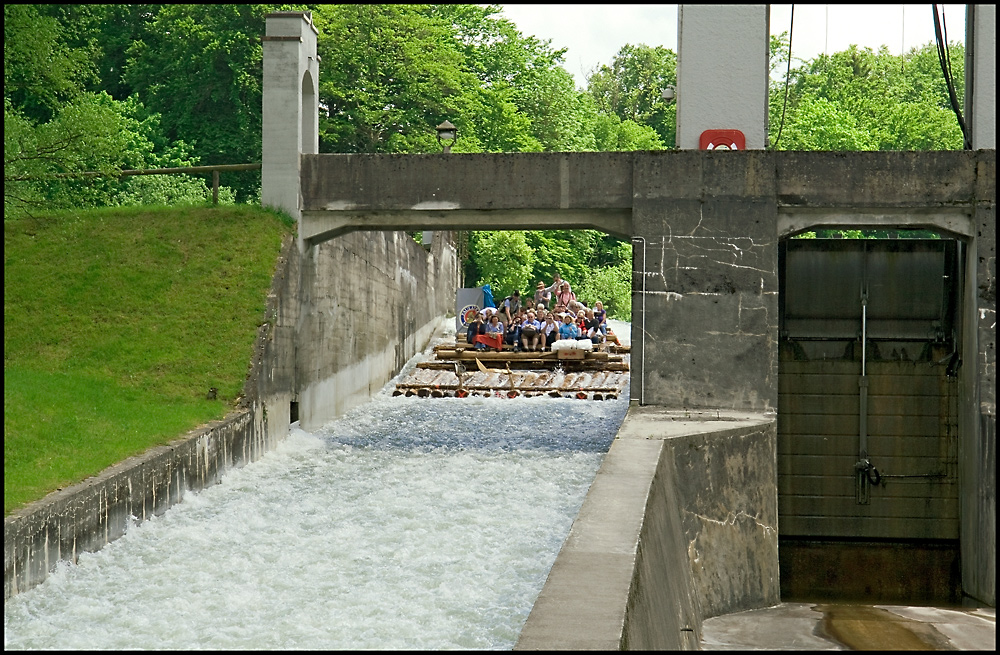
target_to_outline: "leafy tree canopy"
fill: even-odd
[[[677,58],[674,52],[660,46],[652,47],[641,44],[635,45],[627,44],[618,51],[610,65],[602,65],[588,75],[588,91],[595,100],[598,111],[604,115],[615,116],[623,122],[630,121],[634,124],[651,127],[659,137],[659,141],[667,147],[674,147],[676,140],[676,105],[665,102],[661,97],[662,90],[668,85],[675,86],[677,82],[676,73]],[[650,141],[642,145],[653,145]]]
[[[791,69],[788,82],[788,98],[786,107],[784,74],[778,82],[772,78],[769,107],[769,129],[773,147],[786,150],[950,150],[963,148],[961,130],[952,109],[934,45],[928,44],[901,56],[892,56],[884,46],[878,52],[852,45],[844,51],[818,57]],[[955,75],[954,84],[960,100],[964,95],[964,71],[964,46],[952,43],[950,50]],[[777,62],[787,62],[787,39],[772,38],[772,71],[783,72]]]

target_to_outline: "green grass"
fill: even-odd
[[[64,212],[5,222],[4,319],[5,366],[4,439],[5,514],[56,489],[80,481],[125,458],[175,438],[198,425],[225,416],[242,390],[258,325],[264,320],[266,298],[283,235],[292,230],[288,221],[271,212],[249,207],[121,208]],[[211,386],[219,388],[217,401],[205,400]]]

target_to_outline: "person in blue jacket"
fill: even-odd
[[[560,339],[577,339],[579,336],[579,329],[574,322],[572,316],[568,313],[563,315],[562,319],[563,321],[559,328]]]

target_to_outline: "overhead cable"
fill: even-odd
[[[794,23],[794,4],[791,4],[791,10],[789,36],[788,57],[786,73],[784,100],[781,119],[779,126],[779,130],[773,147],[776,151],[779,145],[785,119],[789,90],[790,68],[792,57],[792,42]]]
[[[938,56],[947,88],[951,106],[956,116],[963,135],[963,149],[972,150],[971,141],[958,101],[954,86],[949,49],[946,34],[946,28],[942,27],[943,20],[939,14],[938,7],[935,3],[932,7]]]

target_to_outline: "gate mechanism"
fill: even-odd
[[[855,464],[856,486],[856,504],[869,504],[871,486],[880,484],[881,477],[877,469],[868,458],[868,439],[867,428],[868,402],[868,379],[866,374],[867,346],[867,315],[868,293],[867,258],[863,257],[863,268],[861,290],[861,372],[859,380],[859,459]]]

